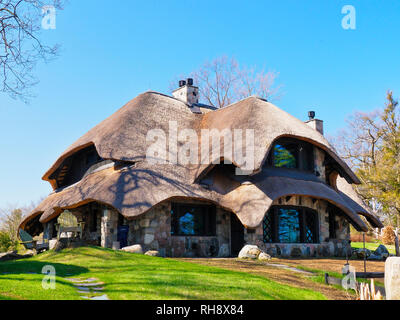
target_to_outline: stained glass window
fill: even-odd
[[[263,239],[265,243],[318,243],[318,229],[319,225],[317,212],[308,208],[289,206],[273,206],[266,214],[263,221]]]
[[[309,143],[289,138],[282,138],[277,141],[274,145],[272,151],[269,155],[266,164],[267,165],[280,168],[299,169],[301,170],[312,171],[314,170],[314,155],[313,146]]]
[[[297,168],[298,166],[298,157],[297,146],[295,145],[289,145],[291,144],[285,145],[277,144],[274,146],[274,150],[273,165],[276,167],[293,168]]]
[[[300,218],[299,220],[300,212],[296,209],[288,209],[280,208],[278,212],[278,243],[300,243]]]

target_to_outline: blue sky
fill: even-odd
[[[318,118],[325,120],[325,132],[330,135],[343,126],[346,118],[355,110],[370,111],[383,106],[386,91],[391,88],[400,97],[400,0],[375,1],[295,0],[271,1],[182,1],[128,1],[70,0],[64,10],[58,13],[55,30],[44,30],[41,37],[49,43],[60,43],[60,58],[48,64],[39,64],[34,72],[41,82],[32,89],[36,96],[28,105],[0,93],[0,208],[9,204],[24,205],[47,195],[51,191],[50,184],[41,180],[42,175],[65,149],[88,130],[140,93],[150,89],[168,94],[169,82],[178,75],[190,73],[206,61],[222,55],[233,56],[243,65],[264,67],[279,73],[278,83],[283,86],[284,96],[275,104],[298,118],[306,120],[307,110],[315,110]],[[341,27],[343,5],[353,5],[356,10],[356,30],[346,30]]]

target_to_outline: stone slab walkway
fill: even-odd
[[[77,278],[66,278],[67,281],[72,282],[72,283],[78,291],[82,298],[90,300],[110,300],[107,295],[103,293],[104,287],[101,286],[105,284],[104,282],[99,282],[99,279],[95,278],[89,278],[85,279]]]

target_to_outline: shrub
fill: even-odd
[[[391,245],[394,244],[395,240],[395,234],[392,226],[387,226],[383,229],[382,236],[382,240],[383,244],[387,245]]]
[[[0,232],[0,252],[5,252],[16,249],[18,244],[17,242],[12,240],[9,234],[5,232]]]

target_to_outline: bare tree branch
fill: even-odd
[[[7,93],[14,98],[19,98],[25,101],[30,97],[29,89],[37,83],[37,79],[33,76],[32,72],[38,61],[43,61],[48,62],[57,55],[58,45],[49,46],[42,43],[40,36],[43,16],[42,9],[46,6],[50,5],[59,10],[62,9],[63,0],[50,0],[45,2],[38,0],[0,0],[0,91]]]

